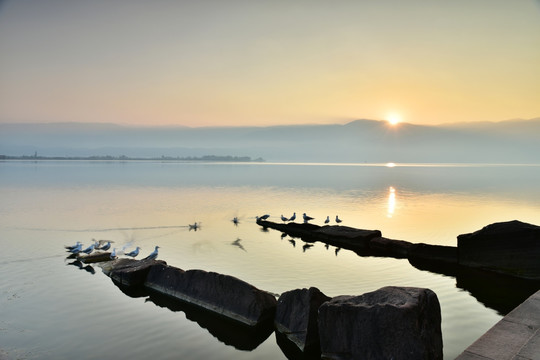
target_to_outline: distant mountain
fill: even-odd
[[[158,157],[162,156],[181,157],[212,155],[261,157],[268,161],[299,162],[435,162],[540,163],[540,118],[528,120],[513,120],[498,122],[459,123],[431,126],[403,123],[393,126],[384,121],[368,120],[357,120],[345,124],[254,127],[135,127],[110,124],[72,123],[29,124],[0,124],[0,154],[14,156],[38,154],[44,156],[101,156]]]

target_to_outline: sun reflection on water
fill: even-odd
[[[394,187],[390,186],[388,190],[388,206],[387,217],[390,218],[393,216],[395,209],[396,197],[395,199],[396,192]]]

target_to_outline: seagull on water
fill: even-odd
[[[84,253],[86,254],[89,254],[94,250],[95,244],[90,245],[88,248],[84,249],[86,250],[79,251]]]
[[[234,217],[232,220],[232,221],[236,227],[239,223],[239,221],[238,217]]]
[[[136,249],[130,252],[125,254],[126,256],[135,257],[139,254],[139,251],[141,248],[137,246]]]
[[[158,250],[159,246],[155,246],[155,250],[149,255],[145,258],[143,259],[146,260],[152,260],[157,258],[158,254]]]
[[[336,223],[341,223],[342,222],[341,218],[340,220],[337,214],[335,219]]]
[[[303,213],[303,215],[304,223],[308,223],[309,221],[314,219],[314,218],[307,215],[305,214],[307,213]]]
[[[326,219],[324,222],[326,224],[327,224],[331,221],[330,220],[328,215]]]
[[[294,212],[293,214],[289,219],[290,222],[295,220],[296,218],[296,213]]]
[[[199,224],[196,222],[192,225],[193,224],[189,224],[189,228],[190,232],[192,230],[197,231],[198,227],[199,229]]]
[[[282,215],[281,214],[281,220],[284,222],[286,222],[290,220],[288,219]]]

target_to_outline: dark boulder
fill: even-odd
[[[76,257],[78,260],[88,264],[91,263],[104,262],[111,261],[110,256],[111,252],[97,252],[87,255],[77,255]]]
[[[164,265],[151,267],[145,286],[161,293],[203,308],[228,318],[250,326],[254,326],[273,318],[277,302],[275,297],[269,293],[258,289],[252,285],[235,277],[201,270],[191,270],[185,271]]]
[[[319,327],[322,359],[396,359],[442,359],[442,348],[441,315],[439,302],[435,293],[428,289],[404,287],[385,287],[376,291],[358,296],[338,296],[323,304],[319,310]]]
[[[391,257],[398,258],[407,258],[410,248],[413,244],[409,242],[400,240],[394,240],[382,237],[372,238],[369,244],[370,249],[374,255]]]
[[[157,265],[167,265],[163,260],[153,260],[149,259],[145,260],[139,260],[123,258],[112,261],[112,262],[103,267],[103,272],[110,277],[114,281],[121,285],[129,287],[136,286],[142,286],[146,280],[146,279],[151,267]]]
[[[282,294],[278,299],[274,323],[276,330],[282,334],[290,341],[296,345],[301,352],[308,351],[315,349],[319,350],[318,311],[320,306],[331,298],[322,293],[319,289],[312,287],[308,289],[298,289],[289,291]]]
[[[515,220],[514,221],[495,223],[487,226],[473,233],[458,235],[458,260],[460,265],[482,269],[527,279],[540,280],[540,227]]]

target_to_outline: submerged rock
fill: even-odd
[[[277,300],[272,294],[258,289],[246,282],[232,276],[198,270],[190,270],[186,271],[165,265],[156,265],[151,268],[145,283],[146,287],[175,298],[200,307],[250,326],[254,326],[273,318],[275,312]]]
[[[308,351],[315,349],[319,350],[318,311],[320,306],[331,298],[325,295],[318,288],[312,287],[308,289],[298,289],[289,291],[282,294],[278,300],[274,322],[276,329],[290,341],[296,345],[301,352]]]
[[[441,315],[439,302],[435,293],[428,289],[404,287],[385,287],[376,291],[357,296],[338,296],[323,304],[319,310],[319,327],[322,359],[396,359],[443,359],[442,348]]]
[[[540,227],[515,220],[514,221],[495,223],[487,226],[473,233],[458,235],[458,260],[460,265],[478,268],[495,272],[528,279],[540,280]]]

